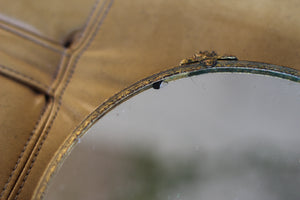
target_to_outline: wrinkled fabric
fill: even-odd
[[[0,199],[31,199],[51,159],[64,141],[87,115],[111,96],[143,78],[178,65],[181,59],[188,57],[200,50],[213,50],[220,54],[233,54],[241,60],[249,60],[270,63],[294,68],[300,70],[299,60],[300,46],[300,2],[296,0],[280,1],[265,0],[243,1],[164,0],[128,1],[124,0],[74,1],[64,0],[62,1],[41,1],[7,2],[1,1],[0,18],[0,95],[0,120],[1,126],[0,155]]]

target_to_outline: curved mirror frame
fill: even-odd
[[[133,96],[152,87],[155,88],[159,88],[162,83],[167,82],[186,77],[189,77],[206,73],[231,72],[236,73],[243,73],[260,74],[277,77],[300,83],[299,71],[288,68],[274,65],[244,61],[229,61],[225,60],[223,61],[218,61],[216,65],[212,67],[203,65],[202,63],[196,63],[178,67],[162,72],[142,80],[127,88],[117,94],[109,99],[101,105],[82,122],[61,147],[56,155],[52,160],[44,176],[41,180],[40,186],[35,193],[35,197],[40,198],[42,197],[44,192],[47,187],[49,181],[62,164],[65,158],[69,155],[71,151],[78,142],[80,137],[86,133],[86,131],[108,112],[121,103]]]

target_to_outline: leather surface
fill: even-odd
[[[5,187],[8,191],[13,186],[17,177],[20,173],[28,155],[31,151],[24,151],[28,148],[32,148],[34,144],[32,142],[34,139],[30,141],[27,139],[31,138],[37,129],[37,124],[40,119],[41,113],[43,113],[46,105],[46,101],[44,95],[33,90],[24,85],[9,78],[1,75],[0,80],[1,89],[0,92],[0,125],[1,129],[0,146],[0,181],[1,187]]]
[[[0,67],[1,71],[6,73],[7,75],[16,76],[18,80],[23,80],[34,87],[39,89],[47,93],[51,91],[50,86],[55,78],[60,67],[61,56],[63,49],[61,46],[37,39],[31,35],[19,29],[13,27],[7,24],[0,22],[0,35],[1,39],[0,52],[1,60]]]
[[[38,36],[56,43],[63,44],[66,38],[71,32],[75,30],[82,29],[94,5],[96,0],[63,0],[65,1],[57,0],[52,0],[51,2],[43,0],[39,1],[31,0],[21,1],[17,1],[13,3],[10,3],[5,0],[1,0],[0,3],[0,20],[23,28],[33,33]]]
[[[5,93],[17,93],[24,101],[35,102],[41,97],[37,95],[24,95],[27,90],[36,89],[49,99],[46,115],[42,115],[42,120],[38,121],[37,117],[43,109],[41,104],[39,109],[33,109],[31,104],[26,105],[21,102],[14,102],[4,95],[0,96],[8,107],[17,104],[21,107],[16,111],[1,112],[1,119],[9,116],[15,125],[5,122],[6,126],[0,128],[6,131],[1,133],[1,145],[11,137],[17,138],[22,137],[17,144],[8,146],[10,158],[6,157],[10,164],[1,167],[0,182],[0,187],[4,187],[33,128],[33,124],[38,122],[40,129],[34,133],[32,144],[26,148],[27,156],[20,167],[24,171],[13,175],[12,179],[16,181],[3,191],[2,199],[31,199],[40,180],[52,157],[67,137],[85,117],[112,95],[139,80],[152,74],[178,65],[181,59],[188,57],[199,50],[214,50],[221,54],[233,54],[241,60],[248,60],[257,61],[292,67],[300,70],[299,58],[300,48],[300,32],[299,1],[294,0],[284,1],[259,0],[251,1],[238,1],[234,0],[226,1],[216,0],[212,1],[180,0],[148,0],[144,1],[102,0],[92,6],[90,2],[79,1],[73,5],[68,1],[63,1],[51,3],[28,3],[21,8],[28,12],[20,13],[11,4],[7,8],[2,7],[0,11],[10,17],[23,20],[22,23],[31,24],[39,30],[35,32],[23,26],[16,28],[7,22],[9,28],[18,31],[9,31],[2,25],[0,29],[0,66],[4,63],[8,69],[0,68],[1,72],[12,80],[19,82],[8,86],[0,85],[1,89]],[[62,43],[67,34],[86,23],[79,37],[75,37],[73,44],[67,49],[56,43]],[[12,135],[4,134],[12,127],[17,127],[29,126],[20,132],[14,131]],[[18,112],[27,113],[29,122],[18,118]],[[37,21],[32,5],[41,9]],[[24,74],[41,83],[46,87],[41,87],[37,82],[19,75]],[[66,10],[70,10],[79,16],[69,15]],[[50,6],[51,13],[41,11]],[[0,150],[1,158],[5,153],[4,149]],[[24,85],[21,89],[17,87],[20,83]],[[62,5],[68,5],[68,9],[64,9]],[[52,18],[56,13],[58,17]],[[7,87],[6,92],[2,88]]]

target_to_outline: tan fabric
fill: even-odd
[[[27,149],[32,149],[34,145],[34,141],[37,136],[32,134],[39,128],[37,124],[41,119],[41,114],[45,112],[45,98],[43,94],[40,94],[21,84],[5,76],[0,76],[0,84],[1,88],[0,93],[0,125],[1,129],[0,146],[0,176],[1,188],[4,187],[8,190],[11,189],[22,169],[18,166],[23,166],[30,153]]]
[[[47,93],[51,90],[50,86],[56,77],[60,66],[61,55],[63,51],[62,47],[57,45],[53,45],[48,42],[40,40],[30,35],[19,29],[14,28],[10,25],[6,24],[0,22],[0,32],[1,38],[0,53],[1,59],[0,68],[2,72],[11,76],[15,77],[28,83],[32,86],[41,90]]]
[[[92,9],[96,2],[96,0],[53,0],[49,1],[43,0],[35,1],[37,0],[32,0],[9,2],[6,0],[0,0],[0,20],[22,28],[31,32],[37,36],[56,43],[63,44],[68,34],[75,30],[82,29],[90,14]]]
[[[0,71],[7,83],[1,85],[1,106],[15,108],[15,110],[1,109],[0,117],[5,126],[1,126],[1,142],[0,161],[1,165],[0,187],[6,187],[1,192],[1,199],[31,199],[34,192],[51,158],[66,138],[87,115],[111,96],[124,88],[145,77],[176,65],[184,58],[199,50],[214,50],[221,54],[234,54],[241,60],[251,60],[293,67],[300,70],[299,58],[300,48],[300,4],[298,0],[279,1],[267,0],[243,1],[231,0],[227,1],[217,0],[212,1],[194,0],[128,0],[102,0],[93,6],[90,1],[74,1],[65,0],[45,3],[33,2],[22,5],[23,13],[18,10],[21,4],[14,8],[13,2],[6,3],[11,5],[1,7],[0,11],[7,16],[4,20],[16,18],[23,23],[34,27],[39,31],[34,31],[24,26],[17,28],[9,22],[2,22],[0,28],[0,67]],[[71,47],[65,50],[62,45],[71,31],[84,27],[83,31],[76,35]],[[47,96],[46,111],[39,120],[44,105],[43,96]],[[9,142],[13,138],[19,142]],[[21,118],[18,113],[22,114],[26,119]],[[28,139],[31,145],[25,144]],[[35,129],[35,122],[39,128]]]

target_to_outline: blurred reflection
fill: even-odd
[[[148,90],[134,97],[117,107],[96,123],[80,141],[65,162],[59,172],[50,185],[46,199],[79,199],[128,200],[193,200],[197,199],[218,200],[251,200],[255,199],[272,200],[286,199],[293,200],[300,200],[299,188],[300,184],[300,127],[299,123],[300,113],[300,84],[286,80],[258,75],[244,74],[207,74],[175,81],[170,83],[160,90]]]

